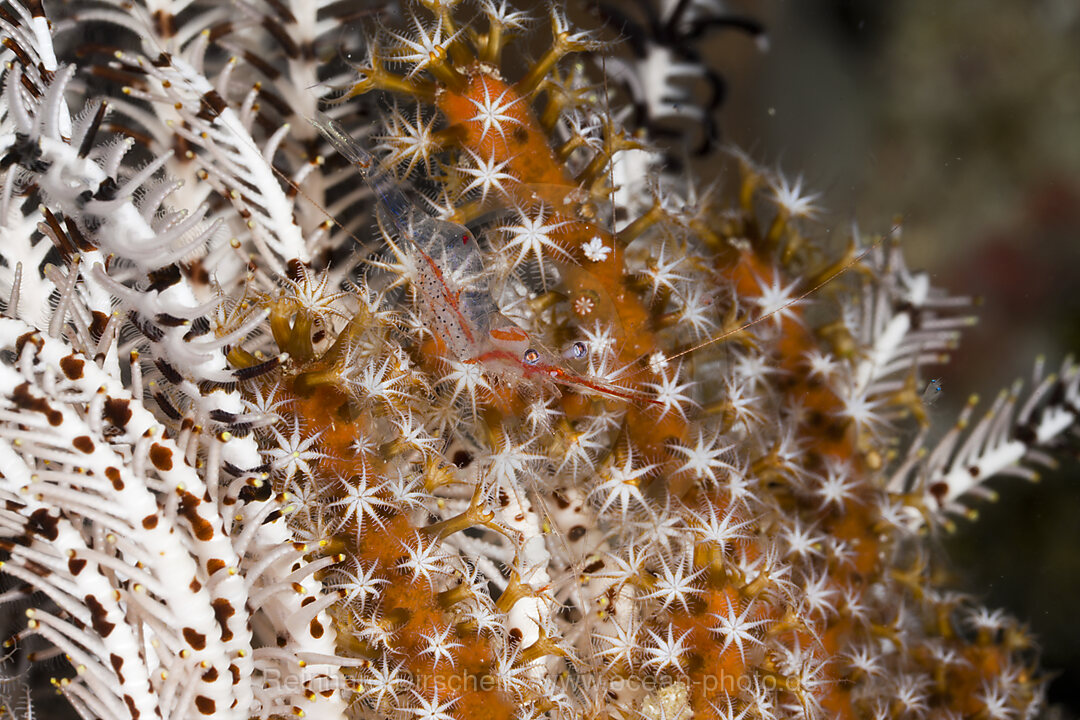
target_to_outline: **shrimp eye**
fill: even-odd
[[[540,358],[539,352],[532,348],[530,348],[524,351],[523,358],[524,364],[532,365],[536,364]]]
[[[570,352],[573,358],[579,359],[585,357],[588,349],[586,344],[581,341],[576,341],[571,345]]]

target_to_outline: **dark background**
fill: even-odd
[[[930,269],[936,284],[958,294],[982,297],[979,325],[968,331],[951,364],[941,371],[945,396],[933,409],[935,427],[946,430],[969,395],[979,393],[987,403],[1016,377],[1030,377],[1033,358],[1043,353],[1052,367],[1080,347],[1080,6],[1074,0],[799,0],[729,3],[725,7],[761,20],[768,30],[768,50],[737,32],[717,31],[707,61],[727,79],[729,93],[717,117],[723,138],[749,150],[756,159],[803,177],[830,211],[823,224],[843,233],[855,218],[865,233],[885,232],[896,214],[902,215],[905,250],[911,267]],[[977,503],[978,522],[959,521],[957,532],[943,540],[953,585],[1028,622],[1042,647],[1045,672],[1057,674],[1049,688],[1049,701],[1067,716],[1080,716],[1080,479],[1074,443],[1056,472],[1046,472],[1037,486],[1007,477],[991,481],[1001,500]]]

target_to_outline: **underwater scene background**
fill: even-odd
[[[4,61],[0,107],[0,573],[0,717],[431,718],[1017,719],[1075,715],[1078,702],[1076,455],[1080,394],[1077,269],[1080,252],[1080,11],[1069,2],[581,2],[564,7],[490,0],[401,2],[17,0],[0,5]]]

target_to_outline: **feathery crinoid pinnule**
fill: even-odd
[[[730,190],[666,170],[664,155],[610,93],[602,59],[619,51],[557,10],[530,12],[483,0],[406,4],[373,19],[361,62],[343,70],[331,63],[349,10],[331,2],[178,5],[8,2],[0,13],[6,58],[2,112],[0,395],[0,544],[5,604],[26,611],[8,642],[33,695],[43,669],[82,717],[549,718],[789,718],[1021,720],[1038,713],[1043,685],[1033,641],[1019,623],[942,587],[928,540],[999,472],[1027,474],[1076,426],[1080,373],[1072,361],[1000,396],[980,421],[972,403],[939,443],[929,446],[925,367],[944,361],[970,319],[967,300],[946,296],[904,265],[896,228],[872,242],[855,236],[840,253],[821,240],[816,198],[796,182],[732,152]],[[360,172],[307,122],[324,109],[376,158]],[[73,37],[79,25],[109,26],[107,44]],[[638,89],[678,72],[636,77]]]

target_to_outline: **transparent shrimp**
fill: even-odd
[[[446,346],[451,354],[461,362],[483,364],[485,371],[510,379],[570,387],[588,393],[634,401],[656,402],[646,395],[599,379],[581,375],[566,367],[566,360],[550,352],[532,338],[527,331],[502,314],[492,294],[490,276],[484,272],[482,253],[470,231],[462,225],[433,217],[422,209],[404,193],[395,177],[379,167],[373,156],[361,147],[339,124],[326,116],[312,121],[342,155],[355,165],[377,199],[378,213],[393,226],[404,249],[413,262],[422,311],[432,331]],[[583,358],[587,353],[586,345],[577,341],[567,353],[570,360]]]
[[[477,354],[477,344],[482,340],[484,316],[498,310],[491,298],[490,281],[483,271],[482,258],[471,233],[462,225],[437,219],[425,212],[403,192],[396,178],[379,166],[373,157],[365,150],[335,121],[322,116],[312,122],[331,142],[338,151],[356,166],[375,196],[379,215],[396,230],[398,241],[413,262],[416,274],[416,287],[422,299],[422,307],[434,333],[458,360],[465,360]]]

